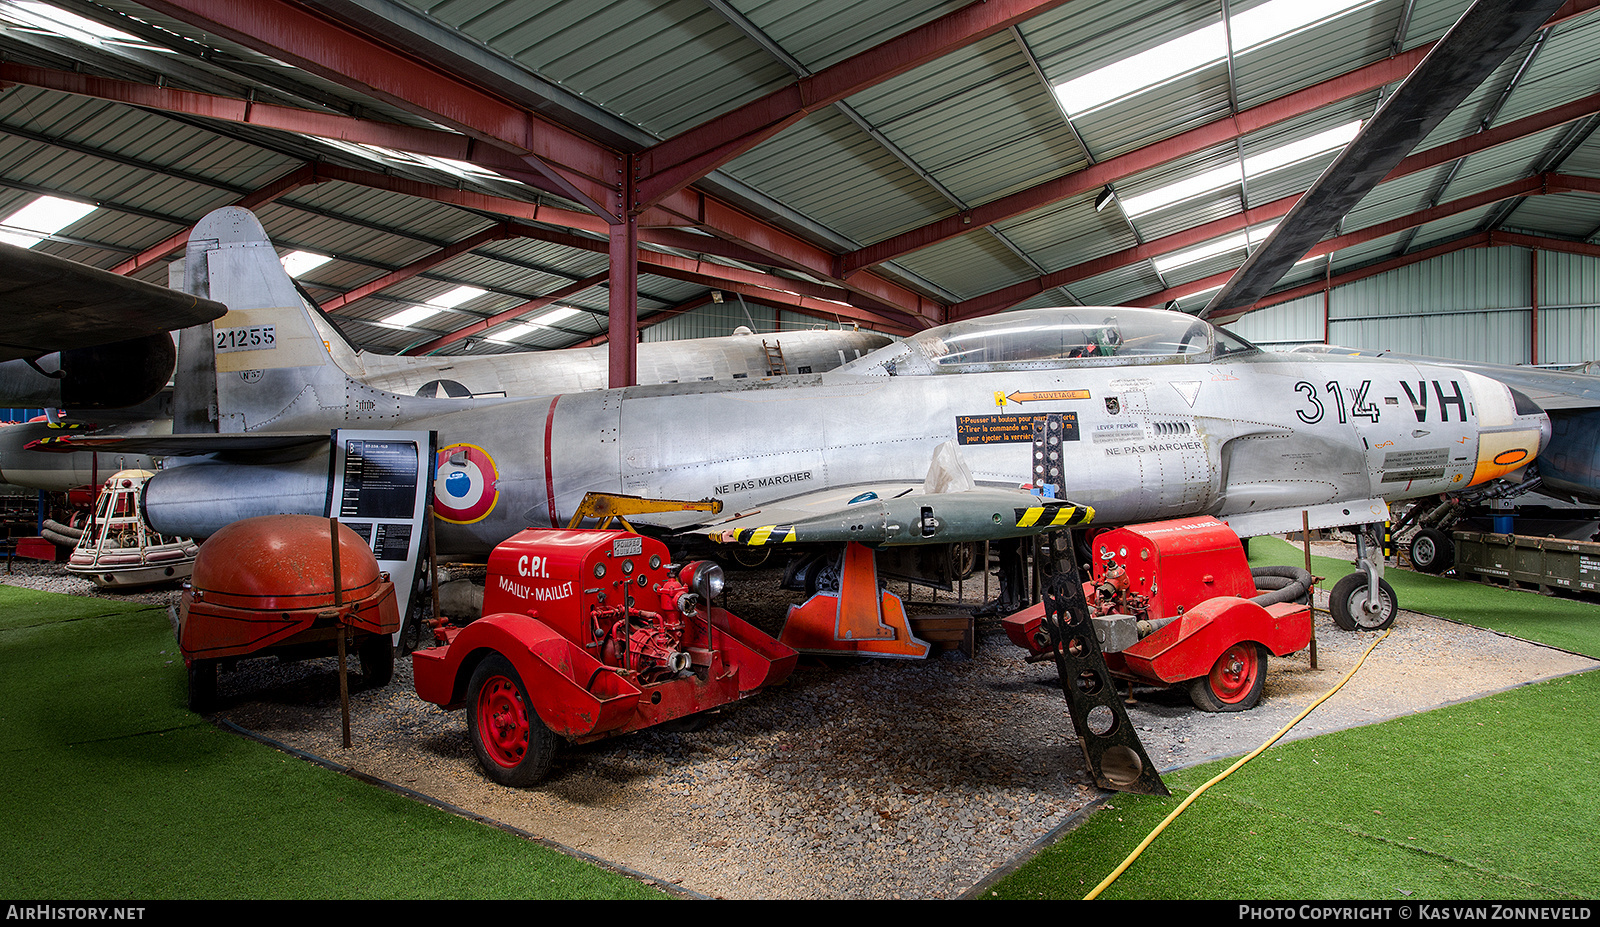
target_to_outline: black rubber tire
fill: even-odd
[[[729,550],[729,560],[736,566],[742,569],[758,569],[766,566],[771,558],[773,552],[771,547],[763,546],[761,547],[734,547]]]
[[[1391,586],[1384,580],[1379,580],[1379,612],[1367,615],[1362,608],[1367,591],[1367,575],[1363,573],[1351,573],[1337,582],[1330,593],[1330,611],[1336,626],[1347,631],[1372,631],[1386,629],[1392,625],[1398,612],[1398,598]]]
[[[1190,699],[1198,709],[1208,712],[1236,712],[1249,710],[1259,703],[1268,666],[1268,652],[1264,646],[1256,642],[1247,641],[1234,644],[1220,656],[1209,673],[1188,682]]]
[[[511,662],[497,652],[484,659],[474,670],[469,685],[469,699],[466,705],[469,734],[475,754],[488,777],[499,784],[514,787],[528,787],[536,784],[548,774],[559,745],[559,738],[544,725],[528,697],[526,688]]]
[[[1455,555],[1453,541],[1449,534],[1434,528],[1424,528],[1417,532],[1410,545],[1410,559],[1415,569],[1426,574],[1442,574],[1453,568]]]
[[[359,643],[357,650],[364,683],[368,688],[382,688],[392,682],[395,662],[393,645],[388,635],[370,635]]]
[[[188,706],[191,711],[201,714],[211,713],[216,708],[218,665],[215,659],[194,659],[187,664],[188,688]]]

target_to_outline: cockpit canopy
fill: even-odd
[[[871,376],[915,376],[995,370],[1050,369],[1067,367],[1206,362],[1225,356],[1258,352],[1254,346],[1191,315],[1179,312],[1118,307],[1073,307],[1017,311],[936,327],[883,348],[839,369],[843,373]]]

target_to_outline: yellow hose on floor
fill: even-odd
[[[1316,708],[1343,687],[1361,666],[1371,651],[1393,631],[1392,626],[1366,649],[1356,663],[1333,688],[1311,704],[1267,741],[1195,790],[1148,835],[1121,864],[1086,896],[1083,900],[1093,900],[1122,874],[1155,839],[1160,833],[1203,793],[1273,745]]]

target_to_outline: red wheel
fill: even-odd
[[[1259,702],[1267,667],[1268,655],[1264,646],[1254,642],[1239,642],[1227,649],[1217,660],[1207,675],[1190,681],[1189,686],[1191,701],[1202,710],[1212,712],[1229,712],[1249,710]]]
[[[487,775],[500,784],[519,787],[534,785],[546,775],[553,761],[558,742],[554,734],[545,726],[531,706],[524,686],[514,667],[501,654],[491,654],[478,665],[471,679],[468,725],[475,754]]]

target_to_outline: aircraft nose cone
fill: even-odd
[[[1475,485],[1495,478],[1507,476],[1533,462],[1550,443],[1553,431],[1549,416],[1527,396],[1513,389],[1507,389],[1513,403],[1513,413],[1508,421],[1502,419],[1495,423],[1486,425],[1480,429],[1478,462],[1470,484]]]

